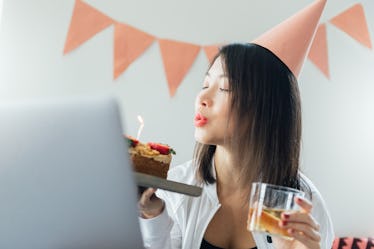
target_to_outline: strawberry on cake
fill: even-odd
[[[128,151],[135,170],[137,172],[151,175],[159,177],[166,179],[168,171],[172,157],[172,154],[175,154],[175,151],[167,145],[158,143],[142,143],[138,140],[130,136],[126,136],[129,144],[129,149]]]

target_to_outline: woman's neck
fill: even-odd
[[[239,188],[238,184],[240,179],[241,169],[236,165],[236,161],[232,153],[226,148],[221,146],[217,146],[214,156],[214,161],[216,174],[217,184],[217,189],[218,193],[224,195],[228,194],[233,193],[233,191],[237,192]]]

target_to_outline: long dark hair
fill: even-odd
[[[270,51],[256,44],[229,44],[221,48],[215,59],[220,57],[223,63],[224,70],[227,75],[231,92],[231,118],[235,119],[233,139],[228,140],[241,171],[241,178],[239,183],[241,187],[250,187],[250,182],[259,181],[301,189],[308,188],[306,184],[302,184],[299,176],[299,163],[301,132],[301,108],[300,97],[297,80],[287,66]],[[197,142],[194,153],[194,161],[198,168],[197,173],[199,179],[208,184],[216,182],[212,172],[211,163],[217,146],[201,144]]]

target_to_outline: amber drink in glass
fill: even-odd
[[[284,212],[290,213],[291,212],[297,212],[301,209],[299,207],[295,202],[295,197],[303,197],[306,195],[302,191],[288,187],[280,186],[257,182],[254,182],[252,186],[250,198],[247,226],[248,230],[254,232],[261,232],[282,237],[286,239],[292,239],[289,235],[286,229],[280,227],[279,225],[281,218],[281,214]]]

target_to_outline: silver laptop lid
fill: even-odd
[[[127,147],[122,135],[123,131],[116,102],[113,98],[103,97],[88,98],[33,101],[18,103],[0,103],[0,249],[102,249],[143,248],[136,210],[136,188],[126,151]]]

